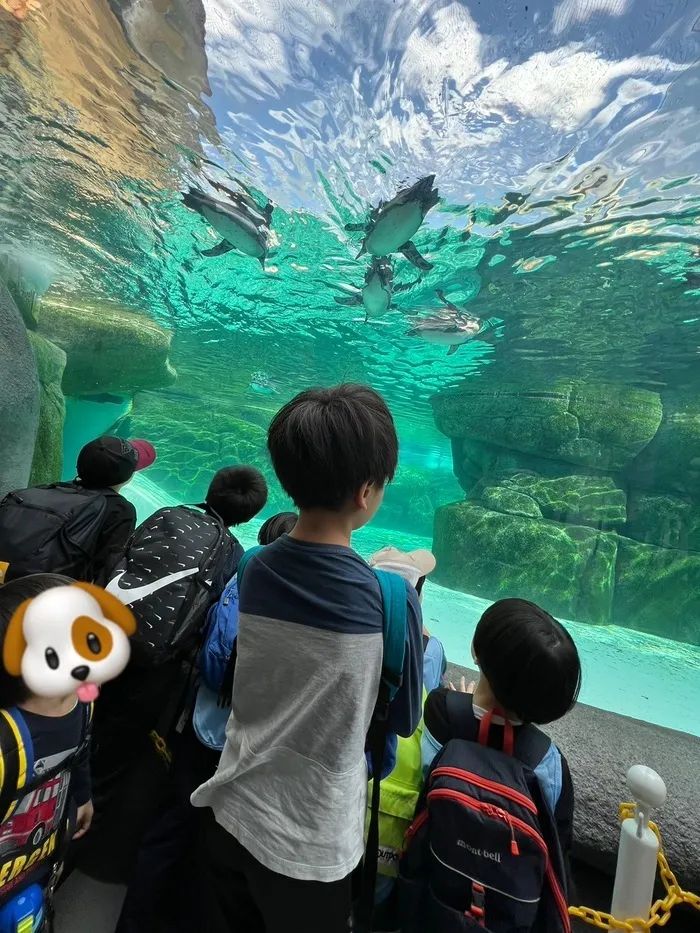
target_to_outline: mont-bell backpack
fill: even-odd
[[[478,930],[490,933],[569,933],[571,927],[567,908],[564,865],[554,819],[534,771],[551,749],[551,740],[533,726],[521,726],[515,740],[513,727],[507,721],[503,729],[503,751],[488,746],[492,711],[481,720],[478,743],[453,737],[432,764],[411,825],[407,832],[399,866],[399,904],[403,933],[459,933]],[[460,736],[460,694],[447,692],[447,712],[452,735]]]
[[[203,625],[209,607],[218,594],[214,589],[230,570],[234,546],[233,538],[219,517],[189,506],[177,506],[158,510],[136,529],[123,559],[116,567],[106,589],[131,608],[137,620],[137,631],[131,640],[133,662],[139,666],[152,666],[168,661],[192,646]]]
[[[106,508],[105,492],[85,489],[77,483],[58,483],[9,492],[0,503],[0,561],[9,564],[5,574],[5,582],[31,574],[49,572],[67,575],[75,579],[91,580],[93,552],[102,524]]]

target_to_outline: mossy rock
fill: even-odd
[[[57,482],[61,480],[63,455],[63,432],[66,409],[65,399],[61,388],[63,375],[66,364],[66,355],[64,351],[37,333],[28,330],[29,340],[36,362],[40,393],[39,421],[30,478],[30,485]]]
[[[628,520],[621,532],[626,536],[641,542],[667,548],[700,551],[700,506],[676,496],[636,490],[630,493]]]
[[[687,497],[700,505],[700,389],[696,392],[667,392],[663,399],[663,419],[653,441],[630,466],[627,474],[630,484],[654,491],[665,492]]]
[[[700,646],[700,555],[642,543],[620,536],[619,543],[613,610],[613,620],[616,624],[682,642]]]
[[[618,385],[597,386],[575,381],[557,380],[551,384],[501,383],[490,377],[481,375],[467,381],[460,388],[435,395],[431,398],[436,424],[447,437],[474,440],[522,452],[611,472],[622,469],[653,439],[661,420],[661,402],[658,394],[648,390]]]
[[[169,361],[171,334],[148,317],[111,304],[96,304],[50,301],[44,299],[37,312],[38,332],[66,352],[67,360],[63,381],[63,394],[75,397],[103,393],[132,393],[141,389],[151,389],[169,386],[178,376]]]
[[[502,514],[471,502],[446,505],[436,513],[434,544],[437,567],[434,575],[435,581],[453,589],[492,600],[508,597],[528,598],[558,617],[584,622],[605,623],[610,621],[615,562],[617,551],[617,535],[583,526],[560,524],[549,520]]]
[[[454,472],[463,490],[469,494],[475,485],[482,480],[487,484],[498,482],[517,472],[530,472],[547,477],[559,477],[571,474],[571,463],[547,458],[474,440],[457,438],[452,440]]]
[[[592,525],[596,527],[609,527],[623,524],[627,518],[626,493],[617,486],[611,477],[599,476],[571,475],[557,478],[540,477],[532,474],[518,473],[504,481],[504,486],[527,495],[539,505],[542,516],[565,523]]]
[[[503,486],[488,486],[481,491],[480,502],[489,509],[507,514],[518,515],[534,518],[542,518],[542,512],[536,501],[528,495]]]

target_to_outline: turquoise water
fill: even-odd
[[[468,663],[471,628],[486,604],[505,595],[531,598],[570,625],[585,659],[584,701],[696,733],[700,691],[700,27],[698,1],[454,0],[396,0],[392,3],[217,0],[0,0],[0,274],[16,302],[1,319],[0,490],[73,476],[76,450],[102,430],[152,441],[158,461],[132,488],[142,514],[167,501],[200,501],[216,468],[243,461],[264,470],[271,490],[266,515],[290,505],[270,470],[264,438],[272,414],[303,387],[352,380],[382,391],[394,414],[401,443],[401,465],[374,524],[356,537],[362,554],[386,542],[432,546],[439,564],[426,592],[425,612],[454,660]]]

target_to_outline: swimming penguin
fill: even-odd
[[[414,325],[407,335],[418,337],[429,343],[448,347],[448,356],[454,354],[460,346],[492,329],[495,325],[490,321],[484,322],[477,317],[468,314],[446,299],[442,290],[436,290],[436,294],[446,307],[449,313],[441,309],[435,311],[428,317],[422,319]]]
[[[365,231],[365,237],[358,258],[367,252],[374,256],[386,256],[395,252],[400,252],[414,265],[423,271],[428,271],[434,267],[422,257],[411,240],[421,225],[428,211],[437,204],[439,199],[438,190],[432,186],[436,175],[430,175],[420,180],[410,187],[402,190],[389,202],[383,203],[371,211],[369,222],[365,224],[349,224],[345,226],[346,231]]]
[[[192,187],[183,197],[183,201],[186,206],[200,214],[222,237],[221,243],[211,249],[202,251],[201,255],[208,257],[220,256],[234,249],[248,256],[258,259],[263,269],[269,243],[270,225],[273,207],[270,202],[263,208],[258,207],[252,198],[242,193],[232,192],[234,204],[220,201]]]
[[[393,281],[393,267],[391,261],[386,257],[373,257],[372,261],[365,274],[365,284],[357,294],[342,298],[336,297],[335,301],[339,304],[347,306],[356,306],[363,305],[365,310],[365,324],[370,318],[379,317],[387,313],[391,306],[393,294],[412,288],[420,279],[410,283],[394,286]]]

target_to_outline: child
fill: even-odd
[[[307,933],[347,933],[352,898],[351,877],[362,857],[367,783],[365,743],[379,689],[383,652],[383,610],[380,587],[373,571],[350,547],[351,534],[374,517],[397,466],[398,443],[393,419],[381,396],[365,386],[346,384],[334,388],[305,390],[282,408],[269,426],[268,447],[278,480],[300,511],[295,529],[250,558],[241,587],[237,661],[227,739],[216,775],[193,794],[194,805],[211,808],[206,816],[201,851],[209,894],[202,900],[212,909],[206,928],[209,933],[303,930]],[[389,729],[410,736],[419,722],[422,681],[421,611],[415,589],[406,583],[407,629],[403,683],[389,709]]]
[[[89,762],[89,741],[91,706],[79,702],[74,694],[58,699],[35,696],[30,693],[21,677],[12,677],[0,664],[0,707],[3,711],[0,724],[0,748],[3,764],[0,794],[15,803],[12,813],[0,826],[0,911],[22,891],[35,884],[47,891],[55,882],[69,842],[84,835],[90,827],[92,814]],[[26,577],[0,586],[0,639],[3,643],[12,616],[22,603],[54,587],[73,583],[70,579],[54,574],[39,574]],[[18,792],[8,782],[18,781],[17,770],[10,765],[16,758],[17,744],[11,733],[7,710],[12,711],[13,721],[19,721],[28,760],[33,757],[33,778]]]
[[[152,465],[156,458],[156,450],[145,440],[127,440],[107,434],[84,445],[77,459],[77,478],[74,482],[35,487],[11,493],[2,503],[0,510],[0,559],[9,565],[5,575],[6,581],[50,570],[57,570],[72,577],[105,585],[115,564],[121,557],[136,524],[135,507],[119,493],[135,473]]]
[[[190,806],[190,795],[198,785],[210,778],[215,772],[225,740],[225,726],[230,715],[234,664],[230,663],[237,631],[238,605],[237,580],[233,576],[219,602],[210,610],[202,655],[206,652],[211,637],[215,637],[216,660],[205,664],[200,657],[200,678],[204,669],[218,676],[218,683],[199,683],[196,699],[193,722],[186,725],[171,764],[169,794],[159,818],[144,839],[115,933],[151,933],[160,928],[188,933],[197,928],[201,899],[197,896],[196,877],[192,877],[191,855],[196,837],[196,811]],[[258,544],[266,545],[294,529],[298,516],[293,512],[282,512],[266,520],[258,531]],[[211,632],[211,626],[217,626],[218,632]],[[221,615],[224,623],[217,625]]]
[[[577,700],[581,681],[581,666],[576,646],[566,629],[543,609],[523,599],[507,599],[494,603],[483,614],[475,630],[472,653],[481,674],[473,694],[441,688],[432,692],[425,703],[422,749],[424,771],[430,773],[401,862],[403,927],[409,933],[427,926],[440,933],[447,920],[435,921],[436,911],[465,913],[490,929],[568,929],[564,907],[568,875],[567,864],[572,842],[574,795],[568,764],[558,748],[537,727],[565,716]],[[553,871],[542,888],[541,876],[524,870],[520,854],[532,845],[532,838],[548,853]],[[438,840],[429,826],[440,826],[444,815],[436,810],[451,804],[450,829]],[[457,891],[447,889],[456,873],[470,877],[473,883]],[[540,900],[541,913],[527,915],[528,906]],[[443,800],[465,800],[463,808]],[[426,806],[434,819],[423,822]],[[428,861],[421,862],[423,852],[429,852]]]

